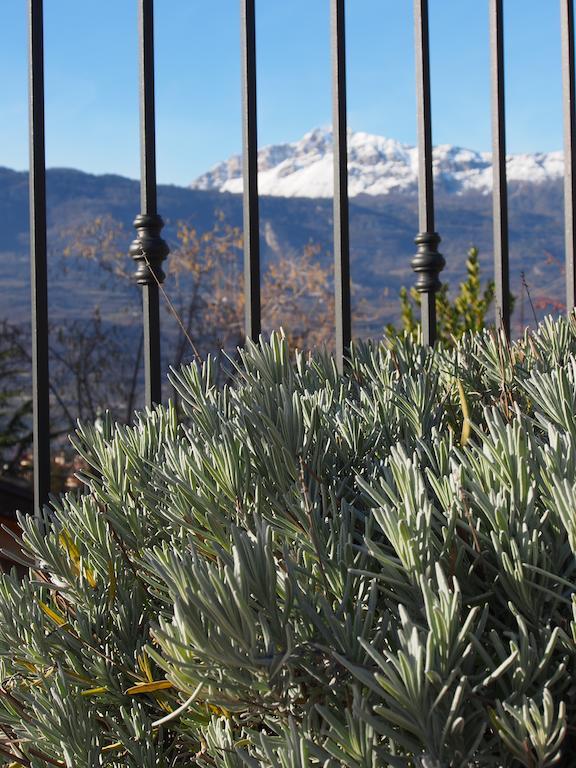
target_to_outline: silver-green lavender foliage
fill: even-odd
[[[13,766],[119,767],[302,768],[313,766],[446,768],[568,765],[575,752],[576,685],[576,324],[550,321],[512,347],[488,332],[464,338],[455,348],[426,351],[412,341],[355,346],[346,375],[339,377],[330,358],[290,358],[280,335],[241,354],[233,385],[218,390],[212,365],[186,368],[172,376],[186,411],[182,420],[172,407],[141,414],[134,428],[104,424],[79,428],[75,445],[90,467],[86,492],[55,499],[43,522],[22,519],[29,578],[4,577],[0,583],[0,760]]]

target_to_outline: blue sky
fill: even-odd
[[[45,0],[47,128],[47,165],[73,167],[96,173],[112,172],[136,178],[139,172],[138,135],[136,0]],[[239,0],[156,0],[158,165],[160,182],[186,184],[207,168],[240,149]],[[329,124],[331,116],[330,95],[329,0],[257,0],[258,25],[259,135],[260,145],[295,140],[312,128]],[[353,129],[383,134],[412,144],[416,140],[411,0],[347,0],[349,123]],[[490,148],[487,0],[431,0],[433,143],[453,143],[485,151]],[[505,0],[506,26],[508,149],[513,152],[558,150],[562,145],[561,83],[559,33],[559,3],[555,0]],[[22,0],[0,1],[0,165],[18,169],[27,168],[26,3]]]

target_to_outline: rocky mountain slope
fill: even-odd
[[[73,170],[53,169],[48,172],[48,197],[50,265],[49,301],[51,317],[57,320],[76,317],[98,305],[103,316],[115,317],[128,300],[114,281],[114,277],[100,269],[96,263],[80,264],[71,259],[62,259],[62,244],[68,230],[97,216],[110,216],[125,226],[127,269],[133,269],[127,252],[133,233],[132,222],[139,209],[138,182],[117,176],[96,176]],[[350,206],[352,275],[355,308],[365,301],[378,311],[361,332],[379,334],[384,319],[393,320],[398,314],[398,292],[401,286],[414,284],[409,262],[415,251],[413,240],[418,230],[416,197],[411,187],[378,195],[365,193],[353,195]],[[523,271],[534,300],[543,295],[563,300],[563,210],[561,178],[549,177],[541,181],[514,180],[510,185],[511,277],[519,313]],[[27,173],[0,168],[0,317],[26,320],[29,312],[28,201]],[[492,239],[491,196],[482,189],[462,189],[457,195],[437,186],[437,227],[442,237],[441,250],[448,262],[441,279],[455,286],[464,273],[466,251],[472,243],[480,248],[482,272],[486,279],[492,274]],[[332,203],[326,196],[288,198],[264,194],[261,200],[261,233],[264,264],[281,253],[295,254],[310,242],[320,245],[323,262],[332,261]],[[178,221],[185,221],[203,231],[211,228],[220,211],[229,224],[242,226],[242,199],[238,194],[161,185],[159,189],[159,209],[166,222],[164,233],[170,244],[175,246]],[[136,291],[135,318],[140,310]],[[525,300],[526,319],[532,316]],[[170,295],[170,278],[164,286]]]

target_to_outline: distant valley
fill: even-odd
[[[52,169],[48,171],[49,241],[50,251],[50,305],[52,318],[60,320],[83,314],[97,304],[110,319],[127,300],[134,301],[109,283],[115,279],[102,273],[91,273],[71,260],[62,261],[62,231],[98,216],[111,216],[126,227],[126,250],[132,235],[131,223],[139,208],[139,184],[135,181],[112,175],[95,176],[74,170]],[[414,251],[413,239],[418,230],[415,188],[409,184],[379,194],[358,192],[350,200],[352,271],[355,302],[367,301],[381,310],[372,326],[357,330],[373,335],[380,334],[384,320],[394,320],[398,311],[398,292],[402,285],[410,286],[414,280],[409,263]],[[548,159],[540,165],[553,171],[533,181],[522,177],[510,183],[511,272],[514,292],[520,294],[520,273],[524,271],[534,300],[547,296],[563,301],[563,210],[562,183],[556,159]],[[442,237],[441,250],[448,264],[442,278],[454,286],[463,275],[467,249],[473,244],[479,247],[484,278],[492,275],[492,241],[491,198],[484,187],[451,189],[445,178],[437,190],[437,228]],[[29,307],[28,264],[28,195],[27,174],[2,168],[0,172],[0,317],[26,319]],[[275,259],[279,253],[295,254],[310,242],[321,245],[322,260],[331,261],[332,235],[332,205],[324,191],[316,197],[262,194],[261,203],[261,234],[264,262]],[[174,244],[179,220],[204,230],[211,228],[219,211],[231,225],[242,225],[242,202],[240,194],[210,188],[206,179],[190,188],[159,186],[159,209],[166,222],[165,238]]]

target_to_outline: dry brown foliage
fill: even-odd
[[[169,364],[178,366],[193,354],[203,357],[209,352],[216,352],[221,349],[232,350],[243,343],[244,302],[241,228],[229,225],[220,212],[210,230],[203,231],[185,222],[178,223],[176,244],[171,244],[171,252],[166,263],[167,278],[162,288],[164,304],[173,321],[171,337],[166,339]],[[332,345],[334,317],[334,304],[332,270],[322,261],[320,247],[310,243],[299,253],[282,253],[264,264],[261,283],[262,323],[264,334],[282,326],[292,347],[303,349]],[[106,272],[124,281],[131,281],[131,264],[126,254],[126,246],[129,236],[121,225],[110,217],[99,217],[68,232],[64,256],[96,263]]]

